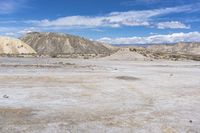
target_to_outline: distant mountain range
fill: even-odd
[[[112,44],[112,46],[123,47],[135,46],[142,47],[147,47],[152,44]]]
[[[173,54],[187,54],[196,55],[200,55],[200,43],[176,43],[178,44],[170,45],[150,45],[146,48],[149,50],[156,52],[170,53]]]
[[[142,45],[140,44],[126,45],[120,44],[122,45],[113,45],[113,46],[99,42],[93,41],[80,37],[66,34],[58,33],[49,33],[31,32],[20,38],[22,40],[6,37],[0,37],[0,54],[7,55],[18,55],[31,54],[45,56],[71,58],[71,57],[76,58],[82,57],[89,56],[89,58],[107,56],[114,55],[110,59],[117,59],[117,58],[125,60],[128,59],[130,60],[135,59],[187,59],[200,60],[200,43],[188,43],[166,44],[146,44]]]
[[[172,46],[177,44],[179,43],[167,43],[163,44],[112,44],[112,46],[122,47],[135,46],[142,47],[146,47],[154,45],[165,45]],[[180,43],[187,44],[192,44],[190,43],[200,44],[200,42],[180,42],[179,45]]]

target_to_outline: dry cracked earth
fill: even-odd
[[[135,133],[200,133],[200,62],[190,61],[166,61],[162,60],[154,61],[116,61],[96,59],[87,60],[71,59],[30,58],[0,58],[0,132],[3,133]]]

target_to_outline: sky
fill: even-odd
[[[0,35],[5,36],[9,36],[18,38],[29,32],[63,32],[63,33],[76,35],[90,39],[104,42],[112,44],[138,44],[161,43],[191,42],[200,42],[200,0],[0,0]]]

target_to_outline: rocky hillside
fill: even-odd
[[[1,56],[3,54],[10,54],[14,55],[25,54],[35,54],[36,52],[28,45],[21,41],[21,40],[8,37],[0,37],[0,52]]]
[[[139,52],[141,51],[145,51],[145,49],[141,49],[138,47],[133,47],[129,48],[127,47],[123,47],[115,53],[109,56],[103,58],[103,59],[114,60],[126,60],[130,61],[143,60],[150,60],[150,58],[149,58],[143,54]]]
[[[200,55],[200,44],[198,43],[179,43],[175,45],[153,45],[148,47],[147,49],[155,52],[171,53],[174,54],[185,54],[196,55]]]
[[[27,34],[21,38],[20,39],[32,47],[38,54],[45,55],[53,55],[72,54],[109,54],[111,53],[116,49],[112,47],[112,46],[98,42],[91,41],[77,36],[67,35],[69,34],[55,33],[45,33],[33,32]]]

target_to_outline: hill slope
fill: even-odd
[[[200,44],[196,43],[179,43],[175,45],[153,45],[148,47],[147,49],[153,51],[166,53],[179,54],[187,54],[196,55],[200,55]]]
[[[140,53],[136,51],[131,51],[131,48],[120,48],[120,50],[119,50],[115,53],[111,55],[104,58],[102,59],[115,60],[130,60],[128,61],[135,60],[146,60],[150,59],[146,57]]]
[[[29,45],[39,54],[46,55],[59,54],[63,55],[61,54],[108,54],[112,53],[114,49],[112,46],[97,42],[92,41],[79,37],[65,34],[57,33],[45,33],[34,32],[26,34],[24,37],[23,37],[20,39]]]
[[[23,42],[21,40],[8,37],[1,37],[0,35],[0,54],[11,54],[15,55],[20,54],[35,54],[36,52],[29,46]]]

